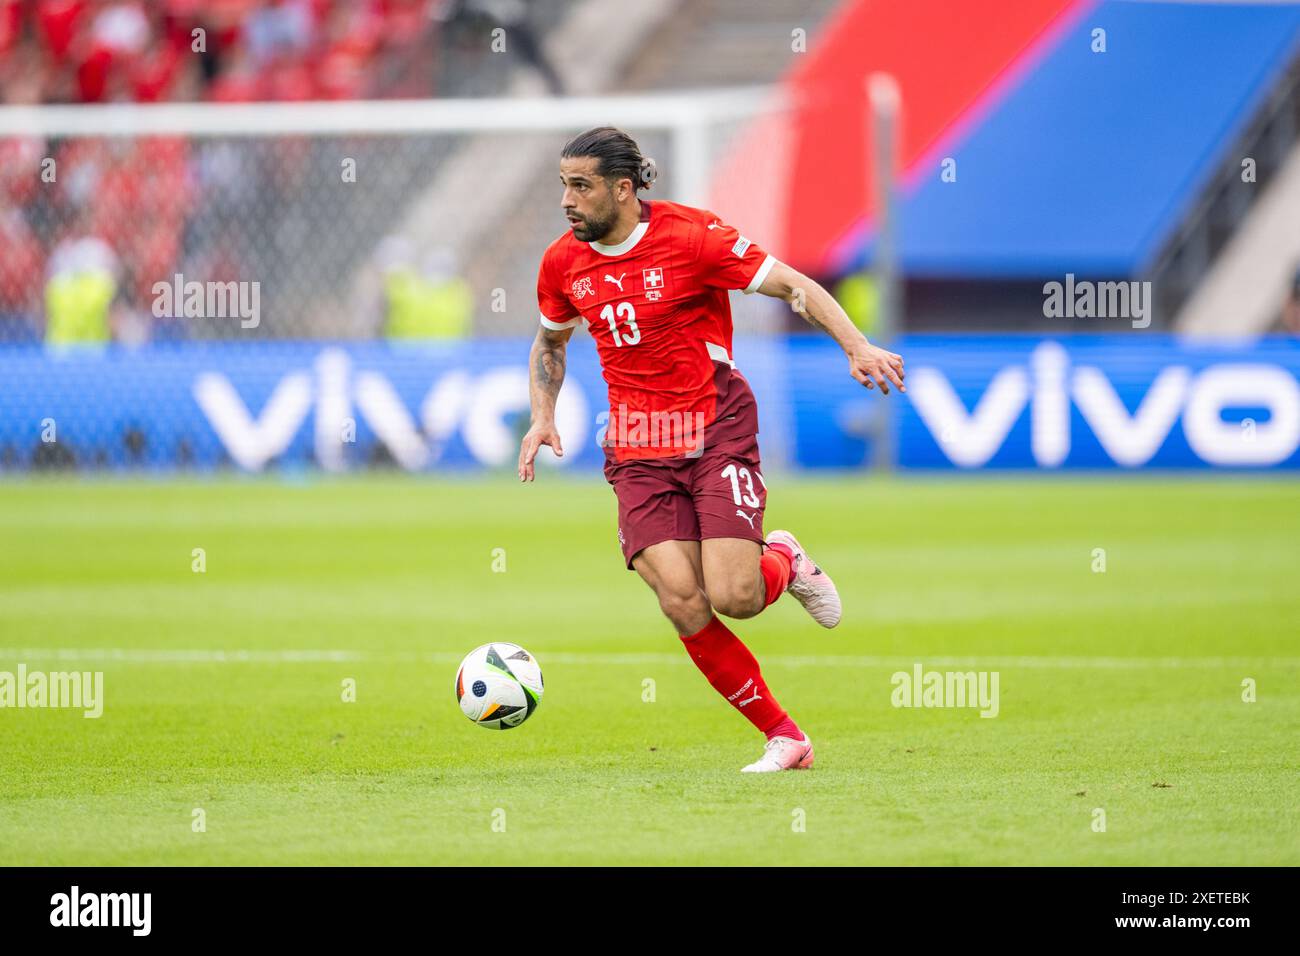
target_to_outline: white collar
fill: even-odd
[[[640,221],[638,224],[624,241],[616,245],[608,245],[594,241],[588,243],[591,248],[598,253],[608,256],[620,256],[631,250],[646,233],[650,224],[649,221]]]

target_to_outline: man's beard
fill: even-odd
[[[611,210],[604,218],[583,218],[580,223],[573,226],[573,235],[579,240],[585,242],[598,242],[609,234],[617,220],[617,214],[615,210]]]

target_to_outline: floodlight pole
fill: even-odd
[[[889,73],[873,72],[866,79],[870,160],[876,217],[876,251],[872,268],[878,300],[876,343],[889,349],[901,327],[902,311],[902,287],[898,271],[895,193],[897,150],[901,120],[901,96],[897,80]],[[872,465],[879,470],[891,470],[895,455],[893,425],[896,413],[892,406],[903,397],[898,393],[878,403],[873,446]]]

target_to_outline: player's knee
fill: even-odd
[[[662,588],[657,592],[661,609],[665,616],[680,627],[685,623],[693,623],[703,618],[706,624],[713,611],[704,593],[697,588],[691,590],[671,588]]]
[[[751,580],[747,577],[742,579],[730,578],[710,587],[708,594],[709,599],[716,611],[725,616],[742,619],[756,615],[764,607],[762,579],[756,576]]]

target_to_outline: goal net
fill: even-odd
[[[0,238],[7,250],[0,272],[0,344],[111,341],[127,344],[220,339],[363,339],[423,332],[456,337],[529,333],[535,320],[535,270],[544,246],[563,230],[555,165],[561,146],[574,133],[594,124],[626,127],[658,162],[662,173],[651,194],[702,205],[708,202],[710,172],[737,127],[766,106],[765,90],[742,90],[666,96],[555,99],[396,101],[324,104],[56,106],[0,109]],[[457,317],[427,330],[401,325],[436,299],[433,289],[457,285],[442,307]]]

